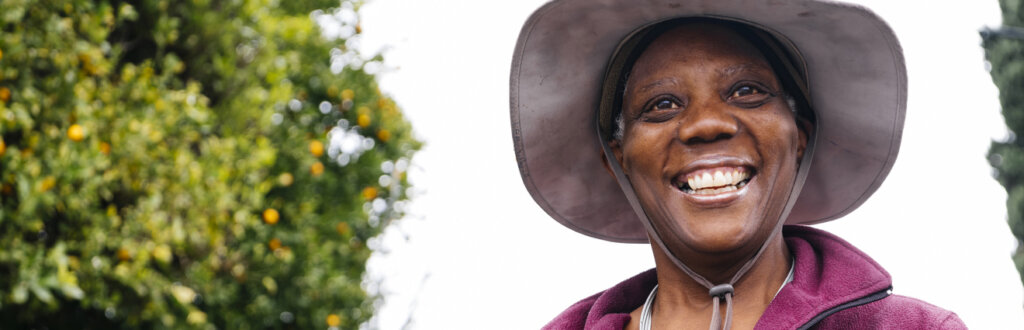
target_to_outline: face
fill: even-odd
[[[658,37],[636,61],[626,84],[622,107],[624,129],[621,141],[611,141],[611,147],[661,238],[672,250],[705,254],[726,253],[748,249],[756,250],[771,235],[789,197],[800,157],[806,144],[806,137],[797,125],[781,86],[770,65],[756,48],[727,27],[705,23],[678,26]]]

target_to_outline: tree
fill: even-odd
[[[994,82],[1000,90],[1000,98],[1004,119],[1011,133],[1009,141],[993,141],[989,153],[989,161],[995,170],[996,179],[1004,186],[1008,194],[1007,205],[1009,226],[1018,243],[1013,259],[1019,272],[1024,273],[1024,140],[1016,138],[1024,135],[1024,78],[1024,1],[999,0],[1003,15],[1003,26],[997,29],[986,29],[981,32],[987,60],[992,64],[990,72]]]
[[[375,299],[361,285],[370,250],[366,243],[401,215],[407,196],[405,174],[411,156],[420,147],[396,103],[378,89],[373,68],[380,66],[381,58],[357,53],[359,0],[200,0],[180,1],[158,0],[0,0],[0,267],[0,322],[4,327],[95,328],[356,328],[371,317]],[[325,37],[313,19],[337,16],[339,37]]]

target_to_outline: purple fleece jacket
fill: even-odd
[[[784,226],[783,235],[795,261],[793,281],[785,286],[770,304],[756,325],[756,329],[967,329],[956,314],[917,299],[891,294],[891,277],[879,264],[844,240],[821,230],[803,226]],[[656,271],[651,269],[572,305],[543,328],[548,329],[623,329],[630,321],[629,313],[643,304],[649,292],[657,282]]]

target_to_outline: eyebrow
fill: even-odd
[[[752,63],[741,63],[716,70],[719,76],[724,77],[732,76],[740,73],[749,72],[762,72],[766,69],[763,65],[759,65]],[[643,85],[636,90],[640,92],[645,92],[655,88],[667,85],[671,85],[678,84],[679,80],[675,77],[668,77]]]
[[[757,72],[764,71],[765,68],[761,65],[757,65],[752,63],[743,63],[734,65],[724,68],[717,70],[718,74],[721,76],[730,76],[735,75],[739,73],[746,72]]]
[[[668,78],[661,79],[639,87],[638,90],[640,92],[645,92],[651,89],[662,86],[667,85],[673,85],[678,84],[678,78],[674,77],[666,77]]]

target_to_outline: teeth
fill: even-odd
[[[725,177],[721,171],[716,171],[714,174],[714,186],[723,186],[728,184]]]
[[[695,194],[702,195],[711,195],[734,191],[740,189],[736,186],[731,185],[723,187],[715,188],[702,189],[694,191]]]
[[[735,190],[744,186],[750,175],[749,173],[740,169],[732,170],[716,170],[713,172],[708,171],[687,177],[686,184],[680,183],[681,188],[693,193],[704,194],[716,194]],[[689,189],[683,188],[687,184]]]

